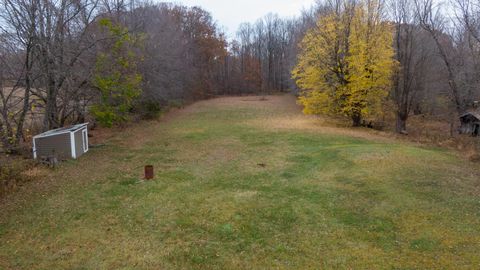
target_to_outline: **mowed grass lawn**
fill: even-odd
[[[396,141],[370,131],[330,127],[320,118],[303,116],[291,96],[270,96],[266,102],[254,97],[225,98],[200,102],[159,122],[144,122],[115,136],[103,147],[91,149],[90,153],[79,160],[67,162],[3,201],[0,206],[0,268],[7,269],[480,269],[480,166],[466,161],[445,150],[422,147]],[[145,164],[155,164],[156,180],[148,182],[140,181]]]

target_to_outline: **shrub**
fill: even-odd
[[[159,102],[153,101],[142,101],[140,105],[138,110],[140,114],[143,119],[155,119],[159,117],[160,117],[163,112],[163,107]]]
[[[184,101],[179,99],[174,99],[176,100],[170,100],[168,104],[168,107],[171,108],[175,108],[179,109],[184,107],[185,105]]]

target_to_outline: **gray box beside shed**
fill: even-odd
[[[33,155],[34,159],[55,157],[61,160],[68,159],[76,159],[89,151],[88,142],[88,123],[68,127],[52,130],[51,130],[33,137]]]

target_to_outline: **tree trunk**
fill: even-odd
[[[57,112],[55,104],[56,100],[56,96],[50,95],[51,96],[47,97],[47,102],[45,111],[44,126],[44,131],[47,131],[52,129],[57,128],[56,120],[56,116]]]
[[[353,127],[360,127],[361,125],[361,117],[360,113],[354,113],[352,116],[352,123]]]
[[[396,131],[397,133],[406,135],[407,133],[406,123],[408,118],[405,113],[399,112],[397,112],[396,123]]]
[[[53,75],[49,69],[47,72],[48,76],[47,95],[46,99],[46,103],[44,123],[44,131],[47,131],[53,129],[58,128],[58,123],[57,118],[58,114],[57,107],[57,92],[55,80]]]
[[[31,83],[32,85],[31,77],[32,63],[30,58],[31,54],[31,44],[29,44],[26,49],[25,70],[25,89],[24,93],[23,106],[18,122],[17,126],[16,139],[15,141],[17,145],[21,139],[24,139],[24,125],[27,114],[30,109],[30,101]]]
[[[8,137],[7,133],[3,128],[2,124],[0,124],[0,142],[2,143],[2,147],[5,153],[8,153],[13,150],[11,149],[13,148]]]

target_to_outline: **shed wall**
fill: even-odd
[[[76,154],[77,158],[84,154],[83,140],[82,133],[85,128],[83,128],[78,130],[74,133],[75,143]]]
[[[71,146],[70,137],[70,133],[66,133],[64,134],[54,135],[49,137],[39,138],[35,139],[36,152],[38,158],[45,157],[55,156],[60,159],[68,159],[72,158]]]

